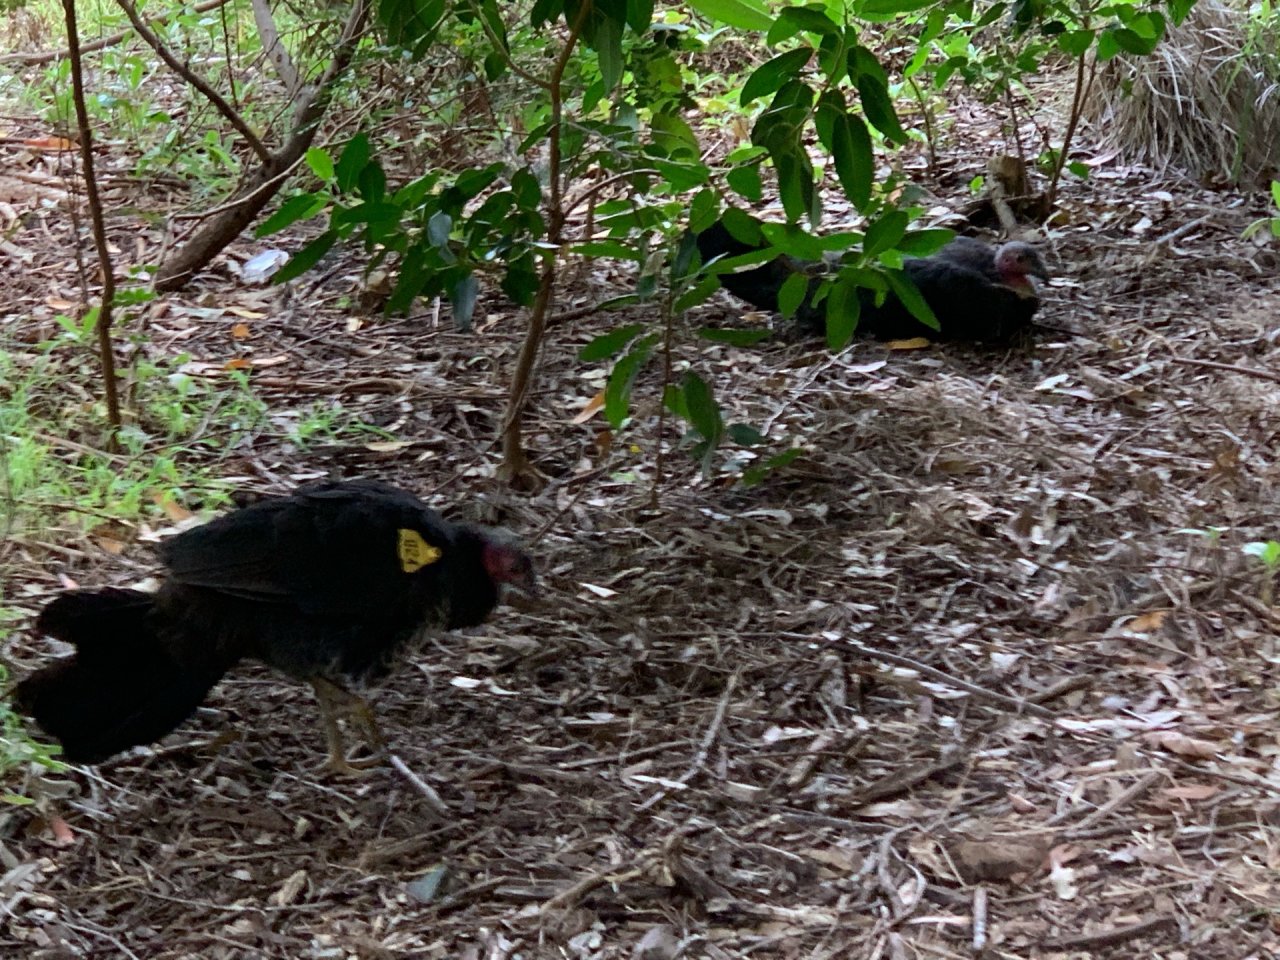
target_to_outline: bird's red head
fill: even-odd
[[[495,583],[504,583],[509,584],[529,596],[535,596],[539,593],[536,575],[531,557],[515,543],[495,538],[485,537],[482,549],[482,562],[486,571]]]
[[[1035,289],[1028,278],[1034,276],[1046,281],[1050,278],[1047,268],[1038,250],[1029,244],[1018,241],[1002,244],[997,253],[995,265],[1004,283],[1020,291],[1024,290],[1034,294]]]

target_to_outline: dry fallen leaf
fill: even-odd
[[[247,339],[251,334],[250,328],[248,323],[240,322],[233,325],[230,330],[231,336],[236,339]]]
[[[900,351],[922,349],[930,347],[932,345],[930,340],[924,337],[916,337],[903,340],[891,340],[886,342],[887,348],[891,350]]]
[[[1171,611],[1167,610],[1155,610],[1137,616],[1127,624],[1127,629],[1136,633],[1146,633],[1153,632],[1161,628]]]
[[[579,412],[572,418],[571,422],[575,424],[581,424],[586,422],[592,418],[596,412],[603,408],[605,401],[605,392],[602,390],[587,401],[587,402]]]
[[[152,501],[160,507],[171,522],[178,523],[188,520],[194,516],[192,512],[181,505],[171,497],[160,491],[156,491],[151,494]]]
[[[1216,757],[1220,751],[1219,745],[1211,742],[1190,737],[1175,731],[1153,731],[1144,736],[1145,741],[1151,746],[1160,748],[1179,755],[1201,759],[1210,759]]]
[[[1188,801],[1203,801],[1216,795],[1222,790],[1218,786],[1207,784],[1198,784],[1164,789],[1161,793],[1170,798]]]
[[[1039,868],[1047,855],[1043,843],[997,839],[985,840],[964,840],[955,845],[951,855],[966,878],[972,881],[1008,880],[1017,875],[1030,873]]]

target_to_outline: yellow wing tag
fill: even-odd
[[[406,573],[414,573],[423,567],[438,561],[442,555],[442,550],[427,543],[417,530],[405,528],[398,531],[397,553],[402,571]]]

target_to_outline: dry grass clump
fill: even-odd
[[[1104,137],[1128,159],[1163,170],[1174,165],[1203,179],[1259,184],[1275,176],[1280,167],[1280,18],[1274,10],[1264,14],[1210,0],[1201,0],[1183,25],[1170,29],[1165,41],[1149,56],[1120,56],[1099,66],[1085,113]]]

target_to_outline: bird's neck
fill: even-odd
[[[1039,295],[1029,276],[1020,272],[1009,272],[1001,271],[1002,283],[1010,288],[1021,298],[1034,298]]]

